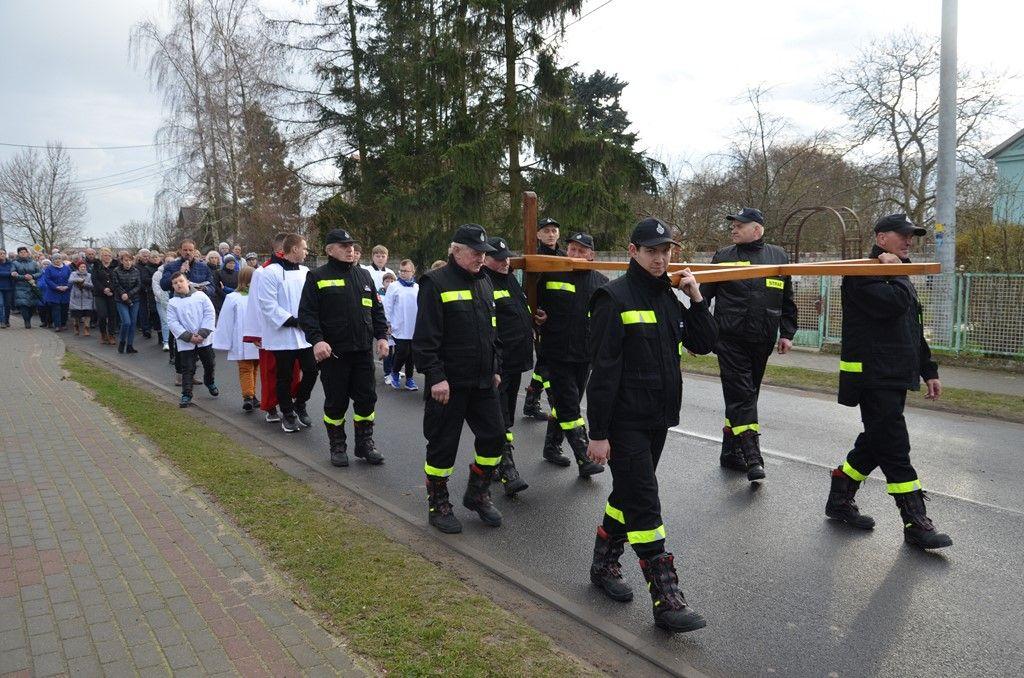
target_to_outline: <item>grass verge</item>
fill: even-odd
[[[923,391],[908,393],[907,406],[964,414],[987,416],[1003,420],[1024,423],[1024,397],[1000,394],[944,386],[941,398],[936,401],[926,399]],[[811,391],[835,394],[838,389],[838,374],[797,367],[787,367],[768,364],[763,380],[765,384],[795,388]],[[718,359],[713,356],[697,356],[685,355],[682,365],[682,371],[719,377]]]
[[[146,437],[194,483],[207,491],[246,532],[259,542],[273,563],[299,585],[310,608],[323,615],[329,628],[348,638],[350,649],[379,663],[387,672],[405,675],[441,674],[446,675],[563,676],[596,673],[592,669],[555,648],[551,640],[481,595],[469,589],[455,574],[440,569],[403,545],[389,540],[383,532],[352,517],[267,461],[237,448],[237,443],[168,402],[69,352],[62,363],[73,379],[92,391],[96,400],[119,415],[132,429]]]

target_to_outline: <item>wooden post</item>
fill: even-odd
[[[538,220],[537,197],[536,192],[527,191],[523,193],[523,256],[536,254],[537,243],[536,232]],[[524,269],[523,276],[523,286],[528,298],[528,303],[532,313],[537,310],[537,286],[538,274]]]

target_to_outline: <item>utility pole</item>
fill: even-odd
[[[97,240],[97,238],[93,237],[87,237],[82,240],[86,243],[88,248],[94,248],[94,244]]]
[[[6,248],[4,232],[4,225],[2,213],[2,207],[0,207],[0,250],[6,251]]]
[[[947,346],[952,343],[955,307],[956,217],[956,182],[957,50],[957,22],[958,0],[942,0],[938,129],[938,145],[936,171],[935,226],[936,254],[943,271],[940,288],[944,292],[937,297],[938,304],[935,310],[936,329],[946,334],[942,338]]]

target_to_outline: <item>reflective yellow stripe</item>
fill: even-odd
[[[759,432],[759,423],[753,423],[751,424],[732,427],[732,431],[734,435],[738,435],[748,430]]]
[[[550,414],[552,418],[556,418],[557,420],[557,415],[556,408],[552,405]]]
[[[908,493],[922,489],[921,482],[917,479],[911,481],[898,483],[887,483],[887,492],[890,494],[897,494]]]
[[[493,457],[484,457],[477,454],[475,456],[475,463],[479,466],[495,466],[500,463],[502,458],[501,456]]]
[[[656,314],[654,310],[632,310],[625,311],[620,314],[623,325],[640,323],[647,324],[651,324],[656,323]]]
[[[728,261],[726,262],[714,262],[719,264],[733,266],[746,266],[750,265],[751,261]]]
[[[583,426],[585,426],[585,422],[583,418],[579,418],[575,420],[567,422],[560,422],[559,425],[562,430],[571,430]]]
[[[725,418],[725,426],[730,428],[731,430],[731,423],[729,419],[727,418]]]
[[[867,476],[851,466],[847,461],[844,461],[842,468],[843,472],[852,479],[858,482],[864,481],[867,477]]]
[[[453,474],[454,467],[446,468],[439,468],[431,466],[428,462],[424,467],[425,473],[430,476],[441,477],[447,477]]]
[[[683,354],[683,343],[679,341],[678,346],[678,354],[681,358]]]
[[[358,422],[365,421],[371,422],[375,420],[375,412],[372,412],[368,415],[364,416],[354,413],[353,418],[354,422]]]
[[[372,299],[364,297],[362,299],[362,306],[367,307],[372,307],[373,304]]]
[[[648,543],[665,539],[667,534],[663,525],[659,525],[656,529],[650,530],[631,531],[627,533],[627,537],[630,544],[643,543]]]
[[[620,523],[625,524],[624,516],[621,510],[614,507],[609,503],[606,503],[606,508],[605,512],[607,516]]]
[[[774,278],[766,278],[766,286],[771,288],[782,289],[784,288],[784,281],[780,279]]]
[[[496,316],[492,316],[491,319],[491,325],[492,327],[496,327]]]
[[[324,422],[328,424],[336,426],[340,426],[344,424],[345,418],[343,417],[339,419],[333,419],[325,414],[323,418]]]
[[[505,437],[506,435],[506,439],[509,443],[514,441],[514,436],[512,432],[506,432]]]
[[[532,376],[532,380],[539,382],[543,385],[543,380],[544,381],[542,376],[535,372]]]
[[[568,292],[575,293],[576,289],[574,284],[570,283],[553,281],[546,282],[546,289],[553,290],[559,290]]]
[[[510,291],[506,290],[494,290],[494,299],[510,298]]]
[[[318,289],[335,286],[340,287],[345,287],[345,279],[325,279],[317,281],[317,285]]]
[[[548,389],[552,386],[551,385],[550,381],[543,381],[542,386],[544,389]]]
[[[846,372],[857,373],[863,373],[863,366],[862,362],[850,362],[840,360],[840,371]]]
[[[472,299],[472,290],[453,290],[455,291],[441,292],[441,299],[442,303],[445,303],[453,301],[468,300]]]

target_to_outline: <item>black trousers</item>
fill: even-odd
[[[324,409],[324,422],[334,425],[343,425],[345,413],[351,400],[353,405],[354,422],[372,422],[375,418],[375,404],[377,399],[374,382],[375,368],[372,351],[368,349],[364,351],[346,352],[328,358],[319,364],[321,382],[325,396]]]
[[[94,297],[96,309],[98,330],[103,333],[115,336],[116,332],[115,326],[117,315],[114,299],[101,293]]]
[[[552,414],[563,431],[568,431],[581,426],[585,426],[580,407],[581,400],[585,391],[590,369],[589,363],[568,362],[549,359],[547,363],[547,377],[550,383],[548,397],[552,407]]]
[[[425,471],[428,476],[449,477],[453,472],[463,425],[468,424],[474,436],[475,463],[484,469],[493,468],[501,461],[505,437],[505,425],[496,388],[452,387],[447,404],[442,405],[431,397],[429,387],[425,393],[426,400],[424,413],[423,432],[427,441]]]
[[[731,428],[735,436],[749,429],[759,431],[757,405],[761,384],[769,356],[770,356],[776,342],[749,342],[726,337],[721,339],[715,349],[720,367],[721,382],[725,404],[725,425]]]
[[[527,388],[531,390],[545,390],[551,387],[548,378],[548,370],[546,361],[538,353],[535,363],[533,374]]]
[[[842,470],[854,480],[862,481],[876,468],[880,466],[887,482],[889,494],[898,494],[922,489],[917,473],[910,461],[910,443],[903,412],[906,398],[906,390],[873,389],[861,391],[859,398],[859,403],[864,430],[857,438],[853,448],[848,454]]]
[[[191,350],[178,351],[179,359],[181,365],[182,383],[182,395],[191,395],[193,388],[193,379],[196,371],[197,361],[202,363],[204,375],[203,383],[208,386],[215,384],[215,353],[212,346],[198,346]]]
[[[511,431],[515,418],[518,394],[521,383],[522,373],[517,370],[501,373],[501,382],[498,389],[499,402],[506,434],[506,440],[512,443],[513,439]]]
[[[413,363],[412,340],[399,339],[395,339],[395,350],[391,369],[391,373],[397,375],[403,371],[407,379],[413,378],[413,373],[414,367]]]
[[[275,387],[281,411],[287,414],[294,413],[294,402],[306,403],[310,397],[316,382],[318,373],[318,367],[313,355],[312,347],[302,349],[288,350],[272,350],[276,364]],[[291,396],[291,386],[296,361],[301,371],[301,379],[294,401]]]
[[[639,558],[649,559],[663,552],[666,535],[661,515],[656,470],[666,439],[667,429],[639,430],[613,429],[608,433],[611,452],[609,463],[612,476],[612,490],[607,502],[603,523],[604,530],[611,536],[625,535]]]

